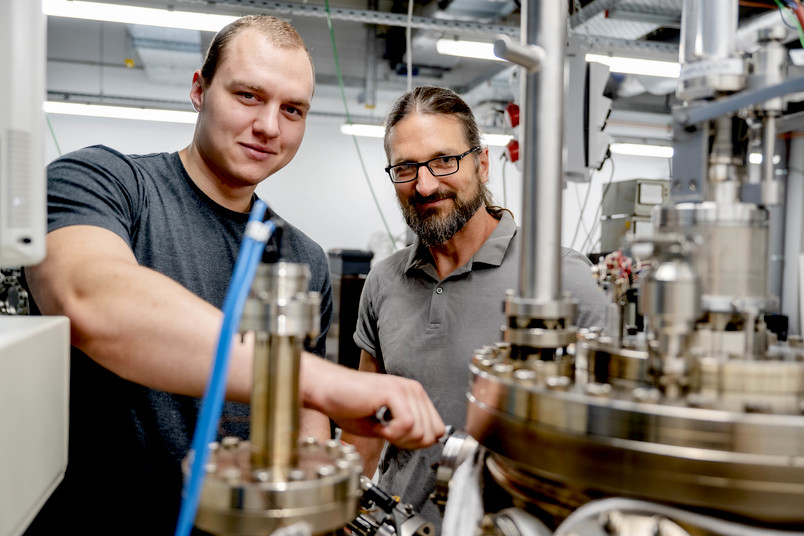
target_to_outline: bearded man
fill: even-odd
[[[469,359],[477,348],[500,340],[500,330],[505,321],[501,304],[507,290],[517,287],[521,236],[510,212],[494,204],[487,186],[489,175],[489,154],[481,139],[481,133],[470,108],[454,91],[436,87],[418,87],[397,99],[387,117],[384,146],[389,165],[385,167],[396,190],[404,218],[417,237],[415,243],[383,260],[369,272],[362,294],[354,340],[361,349],[360,370],[414,378],[422,384],[445,423],[461,429],[465,424]],[[440,530],[441,516],[438,508],[428,498],[435,488],[434,464],[440,459],[441,445],[415,451],[388,445],[379,464],[379,486],[412,506]],[[562,252],[562,287],[578,301],[578,327],[604,326],[607,297],[595,284],[588,259],[567,247]],[[365,475],[373,476],[383,449],[383,441],[345,435],[346,440],[355,444],[365,459]]]

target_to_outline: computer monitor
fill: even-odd
[[[0,86],[0,269],[38,264],[45,257],[46,209],[45,146],[44,140],[45,124],[43,105],[45,96],[46,44],[46,22],[41,0],[0,0],[0,71],[5,79]]]

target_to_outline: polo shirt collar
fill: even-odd
[[[486,241],[464,267],[469,271],[475,263],[481,263],[490,266],[500,266],[511,241],[517,232],[517,226],[510,213],[503,210],[499,223]],[[429,249],[421,244],[417,237],[410,249],[404,272],[407,274],[413,271],[422,271],[435,278],[435,271],[434,262]],[[454,275],[464,271],[463,267],[450,275]]]

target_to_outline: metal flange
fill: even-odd
[[[248,442],[229,437],[218,443],[212,444],[205,482],[195,523],[196,527],[213,534],[238,535],[246,536],[271,534],[277,529],[303,521],[309,524],[313,534],[328,533],[344,526],[357,516],[361,496],[360,477],[363,469],[361,458],[352,446],[333,441],[322,444],[310,437],[299,445],[297,466],[290,470],[287,477],[275,474],[268,468],[253,467],[250,461],[253,446]]]

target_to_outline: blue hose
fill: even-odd
[[[222,411],[228,373],[229,359],[232,340],[239,325],[242,312],[267,240],[275,228],[273,222],[265,222],[268,232],[256,239],[250,235],[248,225],[223,305],[223,320],[211,372],[201,404],[198,420],[192,442],[190,460],[191,466],[189,476],[185,479],[175,536],[188,536],[192,528],[199,502],[209,456],[209,444],[215,440],[217,427]],[[262,201],[258,200],[254,203],[249,219],[249,225],[262,221],[267,207]]]

